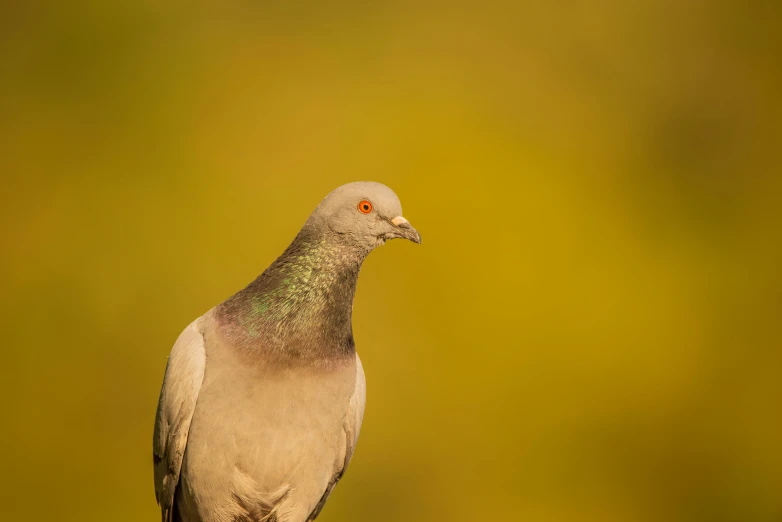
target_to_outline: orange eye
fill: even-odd
[[[369,214],[372,210],[373,207],[371,202],[367,200],[362,200],[358,205],[358,207],[359,211],[365,214]]]

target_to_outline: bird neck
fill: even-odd
[[[264,357],[310,362],[352,354],[355,349],[352,332],[352,305],[360,269],[367,253],[332,235],[315,235],[302,231],[284,253],[248,286],[218,307],[218,316],[235,345]]]

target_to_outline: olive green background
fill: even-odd
[[[322,196],[344,182],[369,179],[386,183],[399,194],[407,217],[422,233],[423,245],[395,241],[373,253],[363,268],[354,308],[354,332],[368,379],[368,408],[355,459],[318,521],[505,521],[772,522],[782,520],[782,178],[782,70],[779,1],[576,1],[564,3],[282,2],[5,2],[0,10],[0,195],[2,310],[0,520],[117,521],[157,520],[150,463],[153,419],[167,354],[186,324],[249,282],[284,249]]]

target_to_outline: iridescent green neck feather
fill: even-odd
[[[361,265],[369,251],[335,234],[326,233],[316,234],[304,229],[280,257],[249,285],[220,305],[216,311],[224,332],[235,345],[267,360],[274,359],[307,363],[347,356],[354,352],[351,317],[353,299]]]

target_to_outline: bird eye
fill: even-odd
[[[367,200],[362,200],[358,205],[358,210],[364,214],[369,214],[372,210],[373,207],[371,202]]]

